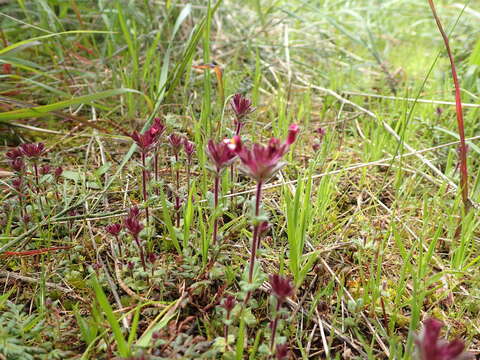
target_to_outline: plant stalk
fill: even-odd
[[[466,213],[470,208],[470,203],[468,197],[468,180],[467,157],[467,149],[465,139],[464,125],[463,112],[459,82],[454,59],[450,46],[448,37],[438,16],[433,0],[428,0],[430,7],[438,28],[444,41],[446,50],[450,61],[452,75],[455,88],[455,94],[456,110],[458,130],[460,141],[459,155],[460,157],[460,184],[464,206]]]

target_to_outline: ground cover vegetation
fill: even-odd
[[[474,358],[480,346],[480,292],[478,206],[480,199],[478,128],[480,105],[480,7],[477,1],[349,0],[258,0],[178,1],[136,0],[6,0],[0,2],[0,137],[2,154],[0,162],[0,359],[398,359],[449,360]]]

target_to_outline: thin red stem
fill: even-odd
[[[146,159],[146,155],[143,151],[141,154],[142,166],[142,183],[143,199],[145,203],[145,209],[147,225],[149,224],[149,210],[147,202],[148,198],[147,191],[147,180]]]
[[[469,210],[468,189],[467,151],[465,139],[463,112],[461,97],[461,93],[456,68],[455,63],[449,43],[448,37],[444,30],[435,8],[434,1],[432,0],[428,0],[431,9],[438,28],[443,38],[450,62],[452,75],[455,88],[456,114],[457,116],[458,131],[460,139],[460,173],[461,179],[460,179],[462,194],[462,198],[466,210]]]
[[[214,214],[217,210],[218,206],[219,199],[218,201],[219,195],[220,182],[220,178],[219,174],[215,174],[214,187]],[[213,232],[213,237],[212,241],[214,246],[216,243],[218,228],[218,219],[215,213],[215,216]]]
[[[180,198],[179,194],[180,182],[179,178],[178,161],[178,154],[175,155],[176,167],[177,165],[176,174],[176,194],[175,198],[176,218],[176,226],[179,227],[180,225]]]
[[[138,237],[138,235],[134,235],[134,239],[137,244],[138,247],[140,252],[140,256],[142,264],[143,267],[145,272],[147,271],[145,258],[142,246]]]
[[[278,314],[280,310],[281,304],[282,304],[280,300],[277,297],[277,301],[275,317],[272,323],[271,330],[272,331],[271,338],[271,342],[270,347],[271,345],[271,351],[273,351],[274,347],[276,334],[276,330],[278,325]]]
[[[249,283],[252,283],[257,250],[259,245],[258,242],[258,236],[259,224],[257,224],[258,220],[258,217],[260,213],[261,193],[263,182],[258,180],[257,185],[256,194],[255,217],[255,223],[253,231],[252,242],[250,261],[249,270]]]

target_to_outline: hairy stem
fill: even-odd
[[[270,342],[271,351],[275,350],[274,349],[276,333],[276,331],[278,324],[278,318],[279,318],[278,314],[282,303],[281,303],[280,299],[277,299],[277,301],[275,317],[271,324],[271,332],[272,330],[271,339],[271,344]]]

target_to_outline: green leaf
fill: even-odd
[[[44,116],[50,112],[62,109],[77,104],[86,104],[105,98],[120,95],[127,93],[134,93],[142,95],[145,99],[150,108],[152,107],[151,100],[144,94],[134,89],[120,88],[82,96],[46,105],[28,108],[25,108],[11,111],[0,113],[0,122],[8,122],[8,120],[31,118]]]
[[[122,333],[120,326],[111,306],[107,298],[96,277],[94,276],[91,283],[92,283],[96,296],[96,298],[108,321],[112,329],[114,336],[115,341],[117,345],[120,356],[125,357],[130,356],[130,351],[128,347],[127,343]]]

